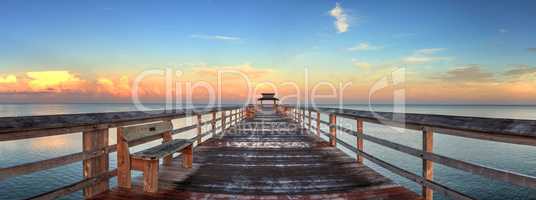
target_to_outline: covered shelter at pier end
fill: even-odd
[[[263,101],[272,101],[274,106],[278,104],[279,99],[275,97],[275,93],[261,93],[262,97],[257,99],[258,104],[260,102],[261,105],[265,105],[263,103]]]

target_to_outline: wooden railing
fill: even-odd
[[[433,165],[436,163],[491,179],[502,181],[524,187],[536,188],[536,177],[494,168],[456,159],[433,153],[433,139],[434,133],[444,134],[475,139],[532,146],[536,146],[536,120],[505,119],[436,115],[361,111],[346,109],[298,107],[294,106],[280,106],[278,112],[289,116],[303,127],[311,132],[328,136],[331,146],[339,144],[356,153],[358,163],[363,163],[364,158],[394,173],[413,181],[422,186],[422,195],[424,199],[429,200],[433,199],[433,191],[453,199],[474,199],[474,198],[443,185],[433,180]],[[363,122],[378,124],[388,126],[422,131],[422,149],[418,149],[366,134],[364,130]],[[422,159],[422,175],[416,174],[380,159],[364,151],[364,140],[372,142],[413,156]],[[356,137],[357,139],[355,147],[336,137],[338,130]],[[355,131],[337,124],[337,116],[355,121]],[[328,114],[329,122],[320,119],[320,113]],[[330,127],[328,132],[320,129],[322,123]],[[316,126],[312,125],[312,120],[316,122]],[[312,113],[316,113],[316,117],[312,117]]]
[[[198,134],[189,140],[196,141],[199,146],[203,138],[211,134],[221,134],[229,127],[237,123],[245,117],[245,108],[234,106],[205,109],[198,109],[163,111],[142,111],[60,115],[17,117],[8,117],[0,118],[0,141],[8,141],[82,132],[83,136],[83,152],[32,162],[10,167],[0,168],[0,181],[14,177],[54,168],[77,162],[83,161],[83,171],[84,179],[66,186],[34,196],[28,199],[54,199],[84,189],[84,197],[89,198],[109,189],[109,179],[117,175],[117,169],[109,170],[109,154],[116,151],[116,145],[109,145],[108,141],[109,129],[124,126],[153,122],[178,119],[195,116],[197,120],[195,124],[174,129],[171,134],[177,134],[196,129]],[[129,143],[130,147],[163,138],[159,135],[155,137],[146,137]],[[201,116],[212,114],[211,120],[203,122]],[[202,133],[202,127],[210,123],[210,130]],[[221,112],[221,117],[216,118],[217,112]],[[220,126],[216,127],[217,122],[221,120]]]

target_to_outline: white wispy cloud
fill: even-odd
[[[330,15],[335,18],[335,20],[334,24],[336,29],[337,29],[338,33],[343,33],[348,31],[349,25],[348,21],[348,17],[341,5],[338,3],[337,2],[335,6],[329,13]]]
[[[352,64],[357,67],[364,69],[368,69],[368,68],[372,67],[372,64],[371,64],[367,62],[362,61],[354,59],[352,59]]]
[[[347,50],[352,51],[361,51],[374,50],[378,50],[384,48],[380,46],[377,46],[371,45],[365,42],[364,42],[356,45],[347,49]]]
[[[426,49],[421,49],[417,50],[411,55],[403,58],[402,61],[407,64],[425,64],[440,61],[450,60],[451,58],[450,57],[436,56],[435,54],[441,51],[445,51],[445,48],[428,48]]]
[[[204,35],[194,34],[189,36],[192,38],[203,39],[211,40],[215,40],[232,41],[238,41],[242,39],[239,37],[230,36],[216,35]]]

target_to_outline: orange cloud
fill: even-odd
[[[77,76],[68,71],[40,71],[36,72],[27,72],[26,75],[30,80],[27,83],[27,85],[31,91],[52,91],[73,90],[78,90],[82,88],[81,86],[86,83]]]
[[[17,77],[14,75],[13,75],[9,74],[11,75],[1,76],[0,77],[0,84],[12,83],[16,83],[17,81]]]
[[[114,81],[108,78],[106,78],[102,77],[97,79],[97,92],[100,93],[105,93],[110,94],[114,96],[118,96],[123,97],[130,96],[131,92],[131,88],[128,76],[121,76],[118,80],[114,82]]]

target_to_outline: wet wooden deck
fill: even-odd
[[[141,177],[133,178],[133,189],[115,188],[99,195],[94,199],[249,199],[395,199],[399,200],[408,199],[420,199],[417,194],[395,183],[364,165],[357,164],[355,160],[316,136],[299,129],[296,124],[269,111],[257,113],[255,119],[241,122],[236,126],[228,130],[224,136],[210,139],[194,149],[194,167],[190,169],[181,169],[181,159],[177,157],[171,165],[161,166],[159,174],[159,193],[144,193],[141,186],[142,182]]]

